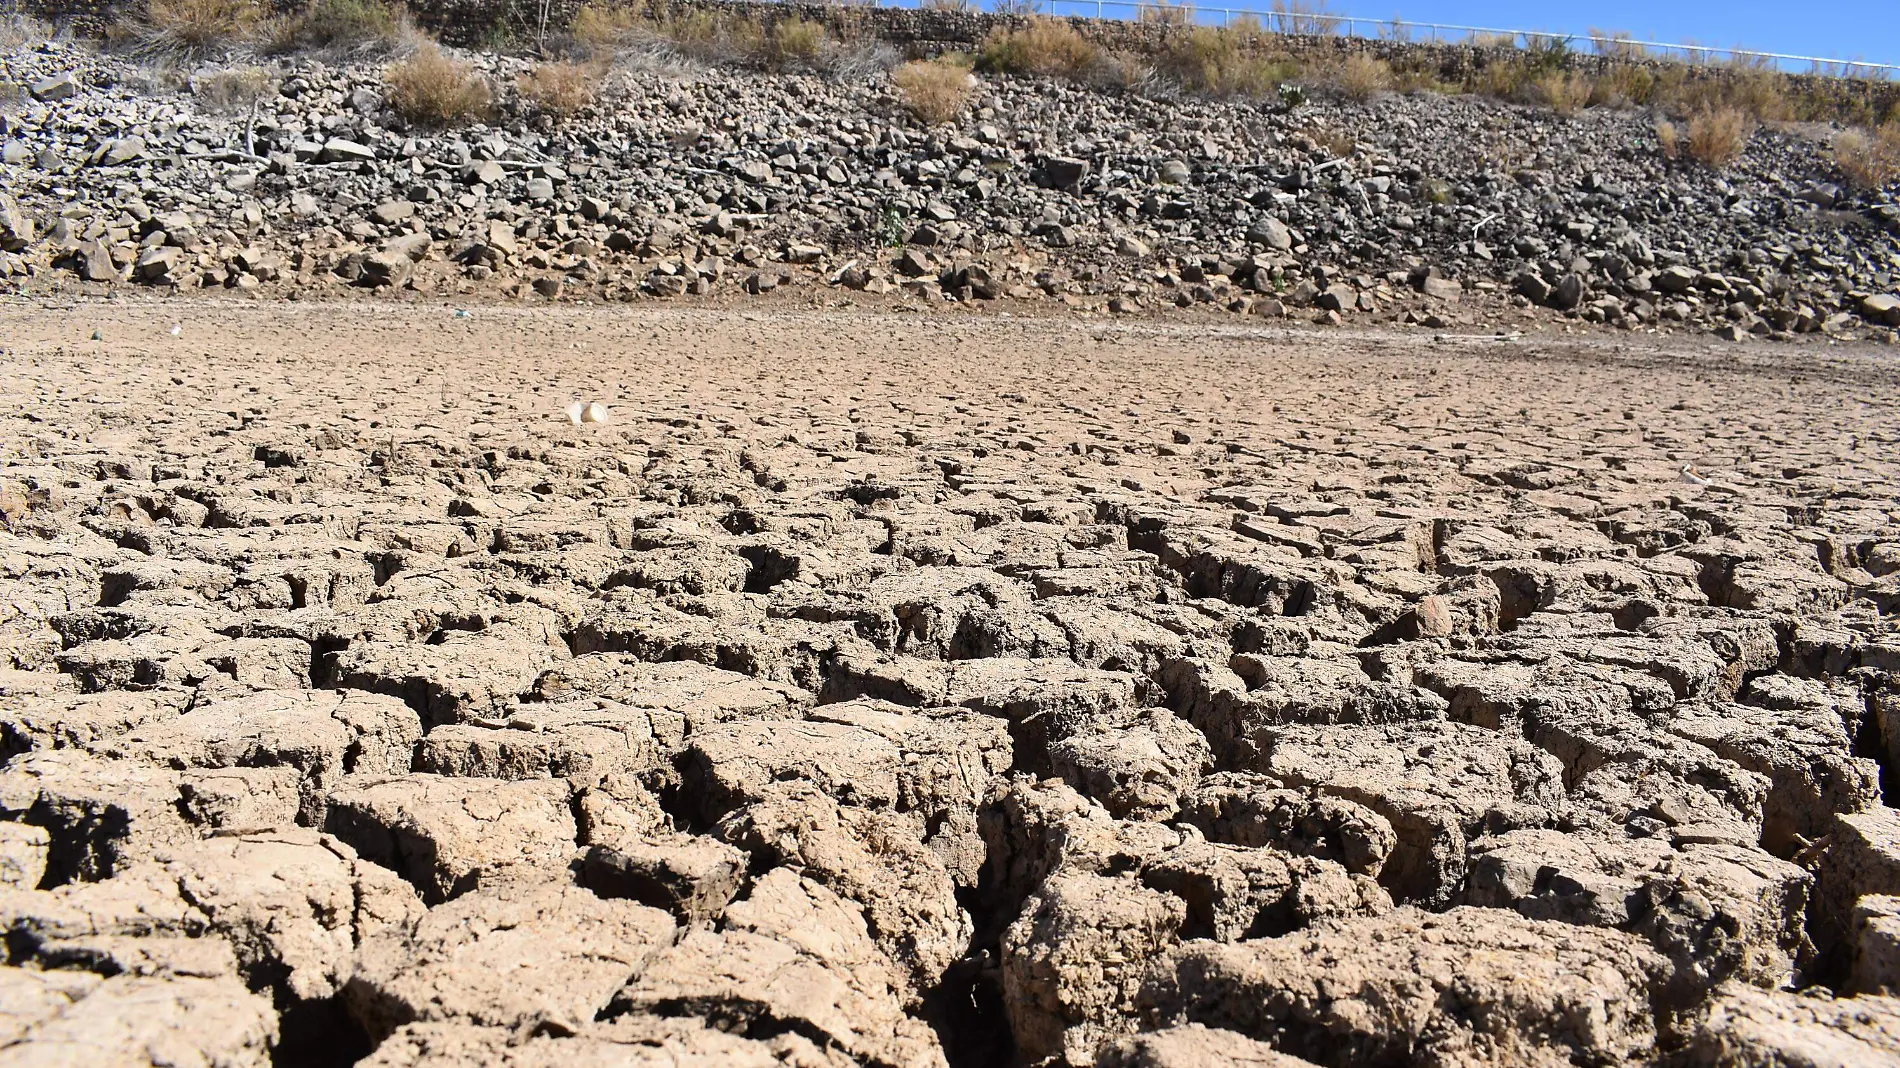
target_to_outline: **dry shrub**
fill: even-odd
[[[1572,115],[1588,105],[1595,90],[1594,80],[1585,75],[1574,72],[1551,71],[1538,78],[1535,83],[1536,94],[1543,103],[1562,115]]]
[[[145,10],[129,30],[136,50],[147,55],[193,57],[251,40],[266,26],[267,11],[257,0],[147,0]]]
[[[1325,0],[1314,2],[1307,0],[1274,0],[1267,18],[1267,25],[1275,32],[1286,34],[1325,36],[1337,33],[1341,24],[1340,18],[1329,13]]]
[[[607,65],[600,63],[552,62],[538,64],[517,77],[517,91],[522,101],[537,111],[558,117],[572,116],[589,107],[597,100],[607,72]]]
[[[1102,59],[1101,50],[1082,36],[1066,21],[1036,16],[1021,30],[993,30],[985,40],[979,55],[979,64],[983,69],[1015,74],[1032,74],[1078,78],[1088,74]]]
[[[975,13],[982,10],[976,0],[921,0],[920,7],[926,10],[936,10],[963,13]]]
[[[1667,120],[1658,120],[1655,129],[1660,149],[1665,158],[1673,160],[1679,158],[1681,149],[1680,140],[1680,134],[1674,123]]]
[[[673,51],[691,58],[709,62],[728,62],[760,56],[765,48],[766,30],[756,19],[743,18],[701,9],[687,11],[677,16],[651,23],[645,28],[654,36],[664,41]]]
[[[1476,49],[1517,49],[1517,35],[1512,33],[1487,33],[1477,32],[1467,36],[1464,42],[1466,46]]]
[[[249,110],[255,104],[276,94],[279,84],[274,71],[253,65],[222,70],[193,77],[190,82],[191,91],[207,109],[224,112]]]
[[[1648,50],[1636,42],[1633,35],[1627,31],[1617,30],[1606,30],[1591,26],[1587,35],[1592,38],[1595,51],[1600,55],[1619,61],[1639,60],[1648,57]]]
[[[1588,106],[1624,107],[1646,105],[1656,98],[1659,82],[1658,77],[1645,67],[1613,62],[1594,80]]]
[[[590,2],[581,7],[570,22],[567,32],[567,43],[570,49],[583,55],[592,55],[615,50],[641,21],[626,7],[613,4]]]
[[[1262,97],[1274,94],[1280,82],[1297,75],[1299,68],[1288,59],[1264,52],[1270,40],[1255,23],[1242,23],[1229,28],[1198,27],[1173,39],[1162,59],[1161,72],[1192,92],[1218,97]]]
[[[952,121],[962,115],[974,88],[974,78],[962,64],[942,59],[926,61],[912,61],[898,68],[890,75],[905,107],[922,122],[931,125]]]
[[[794,69],[815,69],[820,66],[832,43],[823,24],[794,16],[777,21],[765,36],[761,57],[767,66],[775,70]]]
[[[1362,54],[1352,54],[1341,63],[1333,79],[1335,85],[1347,98],[1364,103],[1391,87],[1393,79],[1390,67],[1382,60]]]
[[[389,104],[407,120],[424,125],[449,126],[477,120],[486,116],[490,110],[492,95],[489,85],[468,63],[446,55],[434,42],[427,42],[408,58],[389,67],[385,73]]]
[[[1299,136],[1307,138],[1316,146],[1325,148],[1335,158],[1349,158],[1357,147],[1355,138],[1349,132],[1328,126],[1312,126],[1299,131]]]
[[[294,48],[310,48],[359,53],[390,52],[416,33],[406,14],[385,0],[312,0],[297,17],[280,22],[272,44],[273,50],[287,51]]]
[[[1174,0],[1149,0],[1137,6],[1138,21],[1154,25],[1177,26],[1183,27],[1193,25],[1195,18],[1195,10],[1192,5]]]
[[[1499,99],[1516,100],[1524,98],[1535,76],[1531,66],[1520,58],[1495,59],[1485,64],[1478,72],[1472,86],[1479,94]]]
[[[1837,138],[1834,147],[1834,159],[1852,183],[1868,190],[1881,190],[1900,177],[1900,119],[1892,119],[1871,132],[1860,130],[1848,130]]]
[[[1702,108],[1690,116],[1687,123],[1687,151],[1689,156],[1711,167],[1720,168],[1727,165],[1740,155],[1755,127],[1755,123],[1747,113],[1737,108]]]

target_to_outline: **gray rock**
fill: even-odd
[[[55,102],[68,99],[79,93],[83,87],[77,75],[71,72],[67,72],[41,79],[32,83],[29,88],[34,99],[44,102]]]

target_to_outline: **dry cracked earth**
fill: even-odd
[[[1782,352],[1604,339],[1512,344],[1248,328],[807,310],[475,308],[169,302],[0,306],[0,658],[0,1065],[172,1066],[1091,1065],[1868,1065],[1900,1062],[1900,825],[1882,794],[1900,763],[1900,537],[1895,530],[1900,361],[1881,351]],[[594,399],[611,421],[572,425],[565,406]]]

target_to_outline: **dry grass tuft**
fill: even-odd
[[[539,64],[518,76],[516,85],[519,98],[535,111],[558,117],[570,117],[593,105],[598,98],[608,70],[605,63],[550,62]]]
[[[1080,78],[1097,66],[1102,57],[1101,49],[1081,36],[1067,21],[1037,17],[1021,30],[994,30],[986,39],[979,54],[979,65],[982,69],[1014,74],[1026,74]]]
[[[195,58],[253,40],[266,25],[267,11],[257,0],[147,0],[145,9],[128,30],[137,52],[150,56]]]
[[[1586,75],[1565,71],[1551,71],[1538,78],[1534,84],[1536,94],[1542,102],[1560,114],[1571,115],[1589,105],[1595,92],[1595,81]]]
[[[434,42],[427,42],[408,58],[389,67],[385,73],[385,81],[389,87],[388,102],[398,113],[411,122],[431,126],[450,126],[478,120],[488,116],[492,102],[492,93],[487,81],[465,62],[446,55]]]
[[[932,125],[953,121],[962,115],[974,88],[974,78],[964,65],[944,59],[906,63],[892,72],[891,78],[906,108],[923,123]]]
[[[1276,93],[1278,84],[1298,74],[1298,66],[1286,58],[1264,51],[1269,39],[1256,23],[1242,23],[1226,28],[1198,27],[1176,38],[1163,58],[1161,72],[1190,91],[1216,97],[1265,97]]]
[[[1708,166],[1719,169],[1729,164],[1741,154],[1756,125],[1748,113],[1736,107],[1704,107],[1688,118],[1686,150],[1690,157]]]
[[[1654,126],[1660,149],[1665,158],[1672,160],[1679,158],[1681,151],[1681,135],[1674,123],[1667,120],[1659,120]]]
[[[303,48],[360,54],[387,53],[398,50],[405,41],[412,41],[419,36],[405,12],[385,0],[313,0],[298,16],[283,20],[276,26],[271,44],[272,51],[288,51]]]
[[[206,108],[216,111],[232,112],[248,110],[258,103],[278,93],[279,83],[275,72],[263,67],[243,66],[200,75],[190,79],[190,87],[193,93]]]
[[[1193,25],[1195,18],[1195,8],[1184,0],[1148,0],[1137,6],[1138,21],[1149,24],[1182,27]]]
[[[1384,61],[1356,52],[1343,61],[1333,79],[1334,83],[1345,96],[1359,102],[1366,102],[1390,88],[1393,82],[1392,70]]]
[[[776,22],[766,36],[762,57],[768,67],[775,70],[800,69],[819,69],[833,42],[822,24],[794,16]]]
[[[1267,25],[1275,32],[1284,34],[1328,36],[1338,33],[1342,20],[1328,11],[1328,4],[1323,0],[1312,2],[1305,0],[1274,0],[1267,18]]]
[[[1881,190],[1900,178],[1900,119],[1891,119],[1870,133],[1862,130],[1848,130],[1835,140],[1834,158],[1841,169],[1854,185],[1870,190]]]
[[[568,28],[566,38],[570,50],[586,55],[595,55],[616,50],[642,20],[626,7],[615,4],[591,2],[584,5],[577,11]]]

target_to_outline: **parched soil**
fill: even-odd
[[[0,304],[0,1064],[749,1065],[1344,1065],[1891,1063],[1899,1054],[1900,821],[1886,805],[1900,761],[1899,362],[1887,348],[1790,350],[1636,338],[1519,341],[951,311],[905,314],[760,302],[734,308],[173,302]],[[597,401],[607,422],[569,420]]]

